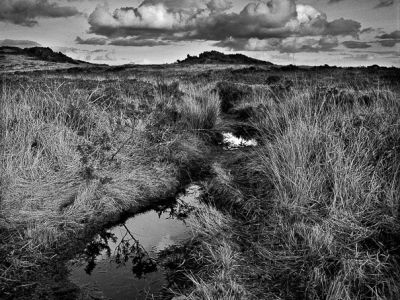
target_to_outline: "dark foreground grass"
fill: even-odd
[[[73,297],[64,280],[67,273],[62,262],[64,252],[90,229],[117,219],[122,213],[138,211],[160,199],[173,196],[187,181],[207,171],[207,130],[212,130],[219,120],[219,98],[210,94],[202,87],[172,83],[118,79],[109,81],[99,81],[69,80],[43,77],[16,77],[2,78],[0,96],[1,144],[0,171],[0,298],[52,298]]]
[[[279,97],[267,91],[258,92],[245,105],[258,106],[258,113],[253,114],[250,121],[258,133],[259,147],[230,155],[229,159],[213,166],[215,177],[208,183],[206,199],[225,213],[212,208],[200,211],[192,218],[191,223],[196,233],[196,248],[186,259],[192,271],[187,273],[193,287],[184,293],[188,299],[400,299],[400,238],[399,234],[400,166],[400,100],[398,94],[387,88],[360,88],[353,86],[324,86],[320,83],[311,85],[304,84],[296,86]]]

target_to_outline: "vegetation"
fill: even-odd
[[[77,290],[66,284],[66,260],[78,250],[70,247],[106,224],[118,220],[124,212],[134,213],[174,195],[190,181],[201,180],[205,188],[204,201],[210,205],[191,214],[190,221],[195,237],[168,262],[177,281],[175,293],[193,299],[394,299],[400,298],[399,232],[400,158],[400,112],[398,70],[343,69],[339,68],[272,70],[256,67],[209,69],[175,65],[164,69],[153,67],[111,70],[107,73],[68,71],[9,75],[1,77],[0,106],[0,258],[0,298],[70,298],[79,296]],[[257,139],[258,146],[221,153],[221,134],[225,131]]]
[[[53,49],[41,47],[34,47],[22,49],[17,47],[8,47],[4,46],[0,48],[0,54],[15,55],[24,55],[41,60],[60,63],[65,63],[78,64],[79,62],[74,60],[60,52],[57,53],[52,50]]]
[[[176,193],[187,180],[201,175],[202,170],[207,171],[206,147],[197,130],[211,129],[218,120],[218,97],[210,98],[207,102],[200,104],[198,98],[204,96],[202,88],[191,86],[181,87],[191,92],[183,98],[170,96],[180,90],[175,84],[154,85],[144,82],[115,80],[110,82],[81,81],[44,78],[37,80],[27,77],[3,78],[0,97],[2,130],[1,147],[1,185],[0,250],[2,259],[0,263],[1,294],[23,296],[27,289],[34,288],[40,297],[47,297],[51,287],[40,285],[37,270],[59,255],[61,249],[71,242],[72,237],[81,235],[91,227],[118,219],[120,214],[130,210],[133,212]]]
[[[202,52],[199,56],[192,56],[188,55],[186,59],[182,61],[178,60],[178,63],[187,64],[241,64],[245,65],[249,64],[272,65],[272,63],[256,59],[240,54],[227,54],[221,53],[217,51]]]
[[[267,92],[256,93],[252,100],[260,110],[250,121],[257,130],[260,146],[253,150],[240,153],[224,162],[213,166],[215,177],[208,183],[206,200],[218,207],[223,213],[211,209],[198,212],[192,221],[199,242],[197,251],[191,251],[191,262],[196,262],[197,272],[189,274],[194,288],[187,294],[189,299],[300,299],[397,299],[400,295],[398,282],[400,273],[399,260],[400,141],[400,105],[398,94],[387,88],[374,88],[356,89],[350,85],[340,88],[329,85],[325,87],[316,81],[302,86],[297,86],[277,99]]]

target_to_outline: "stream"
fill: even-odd
[[[68,263],[69,275],[69,280],[76,285],[93,299],[152,299],[163,292],[170,284],[167,279],[166,272],[158,261],[159,254],[172,246],[182,245],[192,237],[192,233],[185,221],[192,211],[205,205],[200,200],[202,193],[201,185],[193,183],[187,187],[185,191],[177,196],[175,202],[165,205],[161,205],[126,219],[124,222],[110,228],[103,228],[86,246],[81,252]],[[245,140],[234,136],[230,133],[223,133],[223,150],[234,150],[239,148],[256,146],[257,142],[253,140]]]

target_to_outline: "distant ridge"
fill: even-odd
[[[41,60],[50,62],[63,63],[79,64],[80,62],[73,59],[60,52],[55,52],[49,48],[41,47],[21,48],[8,46],[0,47],[0,54],[15,55],[26,55]]]
[[[187,58],[183,60],[178,60],[177,63],[182,64],[241,64],[274,65],[270,62],[260,60],[246,56],[242,54],[226,54],[216,51],[208,51],[202,53],[198,56],[193,56],[187,55]]]

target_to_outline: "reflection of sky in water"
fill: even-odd
[[[255,139],[251,139],[247,140],[240,137],[237,137],[232,134],[232,133],[226,132],[228,133],[223,133],[223,142],[226,146],[225,148],[226,150],[233,149],[241,147],[246,147],[257,146],[257,142]]]
[[[181,211],[187,212],[188,206],[199,207],[198,198],[201,192],[198,186],[192,185],[186,190],[186,194],[179,197],[174,209],[169,208],[161,213],[153,210],[135,216],[127,220],[124,225],[117,225],[106,232],[112,233],[116,239],[114,240],[108,238],[107,243],[112,257],[107,256],[107,250],[102,250],[100,255],[96,256],[95,261],[96,265],[89,276],[85,271],[86,262],[72,265],[70,269],[70,280],[81,287],[85,287],[95,293],[96,290],[101,291],[104,296],[113,299],[144,299],[147,293],[155,293],[161,290],[167,283],[162,271],[158,266],[157,270],[146,274],[140,279],[133,273],[132,268],[133,263],[130,258],[126,263],[120,264],[115,263],[117,250],[121,248],[121,240],[129,240],[130,245],[135,245],[134,239],[139,242],[141,251],[152,258],[156,258],[158,252],[167,248],[170,246],[178,244],[190,237],[190,230],[182,219],[187,215]],[[105,242],[98,235],[93,242]],[[130,234],[135,238],[130,237]]]

